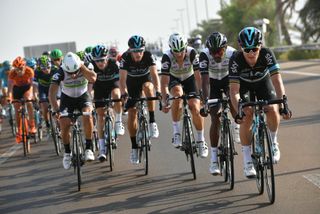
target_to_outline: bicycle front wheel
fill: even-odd
[[[226,155],[227,153],[226,160],[226,174],[227,180],[229,183],[229,188],[231,191],[234,187],[234,143],[233,136],[231,132],[229,123],[227,122],[225,126],[226,142],[227,148]]]
[[[192,127],[190,118],[185,118],[183,127],[184,132],[183,137],[185,138],[181,141],[186,144],[186,150],[185,150],[187,157],[190,157],[190,163],[191,169],[193,176],[194,181],[196,178],[196,172],[194,158],[195,149],[194,146],[195,143],[194,138],[192,134]]]
[[[146,121],[145,121],[142,126],[141,134],[142,132],[143,134],[141,141],[141,148],[140,148],[142,156],[141,160],[144,167],[144,171],[146,176],[148,173],[148,169],[149,165],[148,158],[149,145],[148,132],[148,125]]]
[[[113,128],[112,127],[112,123],[111,119],[107,118],[106,119],[106,123],[105,127],[106,137],[107,150],[107,154],[109,161],[110,171],[113,171],[114,167],[114,153],[112,143],[112,132]]]
[[[82,190],[81,189],[81,182],[82,184],[81,175],[81,158],[80,143],[80,137],[76,131],[74,131],[73,134],[73,143],[75,156],[74,161],[75,166],[77,174],[78,187],[78,191]]]
[[[274,175],[273,160],[272,147],[272,143],[269,130],[265,125],[264,128],[265,141],[264,148],[265,153],[264,164],[264,177],[269,200],[271,204],[273,204],[275,200],[275,180]]]

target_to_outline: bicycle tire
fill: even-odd
[[[75,158],[75,162],[77,174],[78,190],[79,192],[81,189],[81,182],[82,184],[81,175],[81,163],[80,142],[80,137],[82,137],[78,135],[77,131],[74,131],[73,133],[74,137],[73,138],[74,142],[73,143],[75,151],[76,156]]]
[[[234,141],[232,133],[230,129],[230,122],[229,120],[226,124],[226,133],[228,133],[227,151],[227,160],[228,170],[227,170],[229,184],[229,188],[231,191],[234,187],[234,145]]]
[[[97,128],[97,120],[96,116],[97,116],[95,112],[92,113],[93,127],[93,152],[99,151],[99,142]]]
[[[106,141],[107,147],[107,154],[109,161],[110,172],[111,171],[113,171],[114,167],[114,154],[112,144],[112,123],[111,119],[107,117],[106,120],[105,130],[107,133]]]
[[[10,105],[9,108],[9,123],[11,127],[11,131],[13,136],[15,136],[17,134],[16,125],[16,120],[14,118],[15,115],[13,106],[11,105],[13,104],[8,104]]]
[[[220,141],[221,139],[220,144],[219,150],[220,148],[219,160],[220,168],[222,176],[223,176],[224,182],[227,182],[228,180],[228,173],[227,173],[229,168],[227,159],[228,157],[228,144],[227,139],[228,141],[228,135],[226,130],[226,126],[225,121],[222,125],[221,136]]]
[[[264,171],[263,164],[263,160],[265,155],[264,146],[264,142],[262,136],[262,132],[260,128],[257,130],[259,134],[255,133],[257,135],[255,138],[253,133],[252,138],[252,149],[253,153],[252,158],[253,156],[253,162],[256,172],[256,184],[258,191],[259,195],[262,195],[264,192],[264,182],[263,169]],[[256,148],[257,141],[261,141],[259,143],[261,147],[262,148],[260,153],[257,153],[255,148]]]
[[[27,149],[28,146],[27,145],[26,127],[25,118],[24,114],[22,112],[20,120],[20,125],[19,125],[21,128],[22,141],[23,145],[24,155],[26,157],[28,152]]]
[[[185,120],[184,118],[184,125],[185,133],[184,131],[185,136],[186,148],[186,153],[189,157],[190,155],[190,161],[191,171],[193,175],[193,179],[196,180],[196,172],[194,158],[194,149],[193,145],[194,143],[194,139],[191,139],[191,132],[192,134],[191,128],[192,130],[191,122],[190,118],[186,118]]]
[[[50,133],[53,140],[54,145],[56,154],[58,155],[56,156],[60,156],[61,152],[61,150],[59,150],[58,141],[58,136],[56,134],[56,124],[53,120],[51,113],[49,114],[50,128],[51,129],[50,132],[52,133]]]
[[[141,123],[140,132],[143,133],[141,140],[140,149],[139,155],[140,154],[139,160],[140,158],[140,163],[142,163],[144,170],[144,174],[147,175],[148,175],[149,166],[148,155],[148,149],[149,151],[148,144],[148,128],[147,130],[148,124],[146,120]]]
[[[265,145],[265,150],[264,169],[264,177],[266,188],[268,195],[269,200],[271,204],[273,204],[275,200],[275,184],[274,171],[273,164],[272,145],[271,138],[269,129],[265,126],[264,125],[263,131],[264,129],[265,138],[264,138],[266,141],[264,145]]]

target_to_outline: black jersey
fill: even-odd
[[[246,61],[241,51],[237,51],[231,58],[229,62],[229,77],[230,83],[238,83],[242,80],[250,83],[257,82],[263,79],[269,74],[271,76],[275,74],[279,73],[280,66],[277,62],[273,52],[267,48],[261,48],[257,62],[253,67],[249,66]]]
[[[36,69],[35,72],[34,81],[38,83],[40,87],[44,87],[49,88],[50,86],[51,81],[52,77],[52,72],[51,72],[48,74],[46,74],[39,69]]]
[[[125,70],[127,71],[127,75],[133,77],[138,77],[146,75],[150,73],[150,66],[155,66],[156,64],[154,56],[148,51],[144,51],[144,53],[141,61],[137,62],[135,62],[131,56],[130,52],[127,51],[122,55],[120,63],[120,69]]]
[[[117,65],[115,60],[109,59],[108,58],[108,63],[106,67],[102,70],[100,70],[97,66],[95,62],[92,63],[94,68],[95,73],[97,74],[97,78],[96,83],[99,82],[103,82],[113,80],[118,80],[119,78],[119,69],[118,65]]]

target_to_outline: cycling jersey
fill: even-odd
[[[230,73],[229,78],[231,83],[240,83],[240,80],[251,83],[258,82],[263,79],[269,74],[271,76],[279,73],[279,69],[280,69],[279,65],[276,60],[274,54],[270,49],[266,48],[261,48],[259,56],[256,64],[252,67],[248,65],[243,55],[243,52],[237,51],[231,58],[229,64],[229,71]]]
[[[10,71],[8,77],[11,82],[12,82],[13,86],[17,86],[18,87],[22,86],[31,85],[31,84],[33,80],[34,75],[34,71],[30,68],[29,67],[25,67],[25,70],[23,75],[22,76],[18,75],[17,71],[13,70]]]
[[[150,73],[150,66],[152,66],[156,65],[154,56],[148,51],[144,51],[144,53],[141,61],[137,62],[135,62],[131,56],[131,53],[127,51],[122,56],[120,63],[120,69],[125,70],[127,71],[127,75],[131,77],[140,77],[146,75]]]
[[[38,86],[43,87],[44,87],[48,88],[50,85],[52,76],[52,72],[51,72],[48,74],[44,73],[42,70],[38,69],[36,69],[35,74],[34,81],[38,83]]]
[[[187,79],[194,74],[194,70],[198,70],[199,68],[199,59],[197,54],[194,48],[190,47],[187,47],[186,54],[183,63],[182,67],[179,66],[171,50],[166,51],[163,56],[161,62],[161,74],[164,75],[171,75],[176,78],[182,81],[186,80]]]
[[[209,52],[209,48],[204,49],[200,54],[199,59],[199,66],[201,74],[209,74],[209,77],[212,79],[222,80],[224,77],[228,76],[229,72],[228,68],[229,64],[229,61],[231,57],[236,50],[236,49],[233,48],[229,46],[228,45],[225,54],[220,63],[217,63]]]
[[[83,75],[81,71],[80,70],[75,79],[71,78],[72,77],[68,73],[64,72],[62,68],[60,68],[53,76],[51,82],[62,86],[61,87],[62,93],[70,97],[76,98],[81,96],[82,95],[87,92],[87,89],[88,81]]]
[[[119,79],[119,69],[118,65],[117,65],[115,60],[109,59],[106,67],[102,70],[101,71],[93,61],[93,64],[94,70],[97,75],[97,79],[95,83],[100,84],[104,82],[104,81],[117,80]]]

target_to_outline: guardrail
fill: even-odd
[[[287,46],[271,47],[269,48],[271,49],[275,52],[285,52],[293,49],[300,50],[320,50],[320,43],[316,43],[312,44],[296,45]]]

